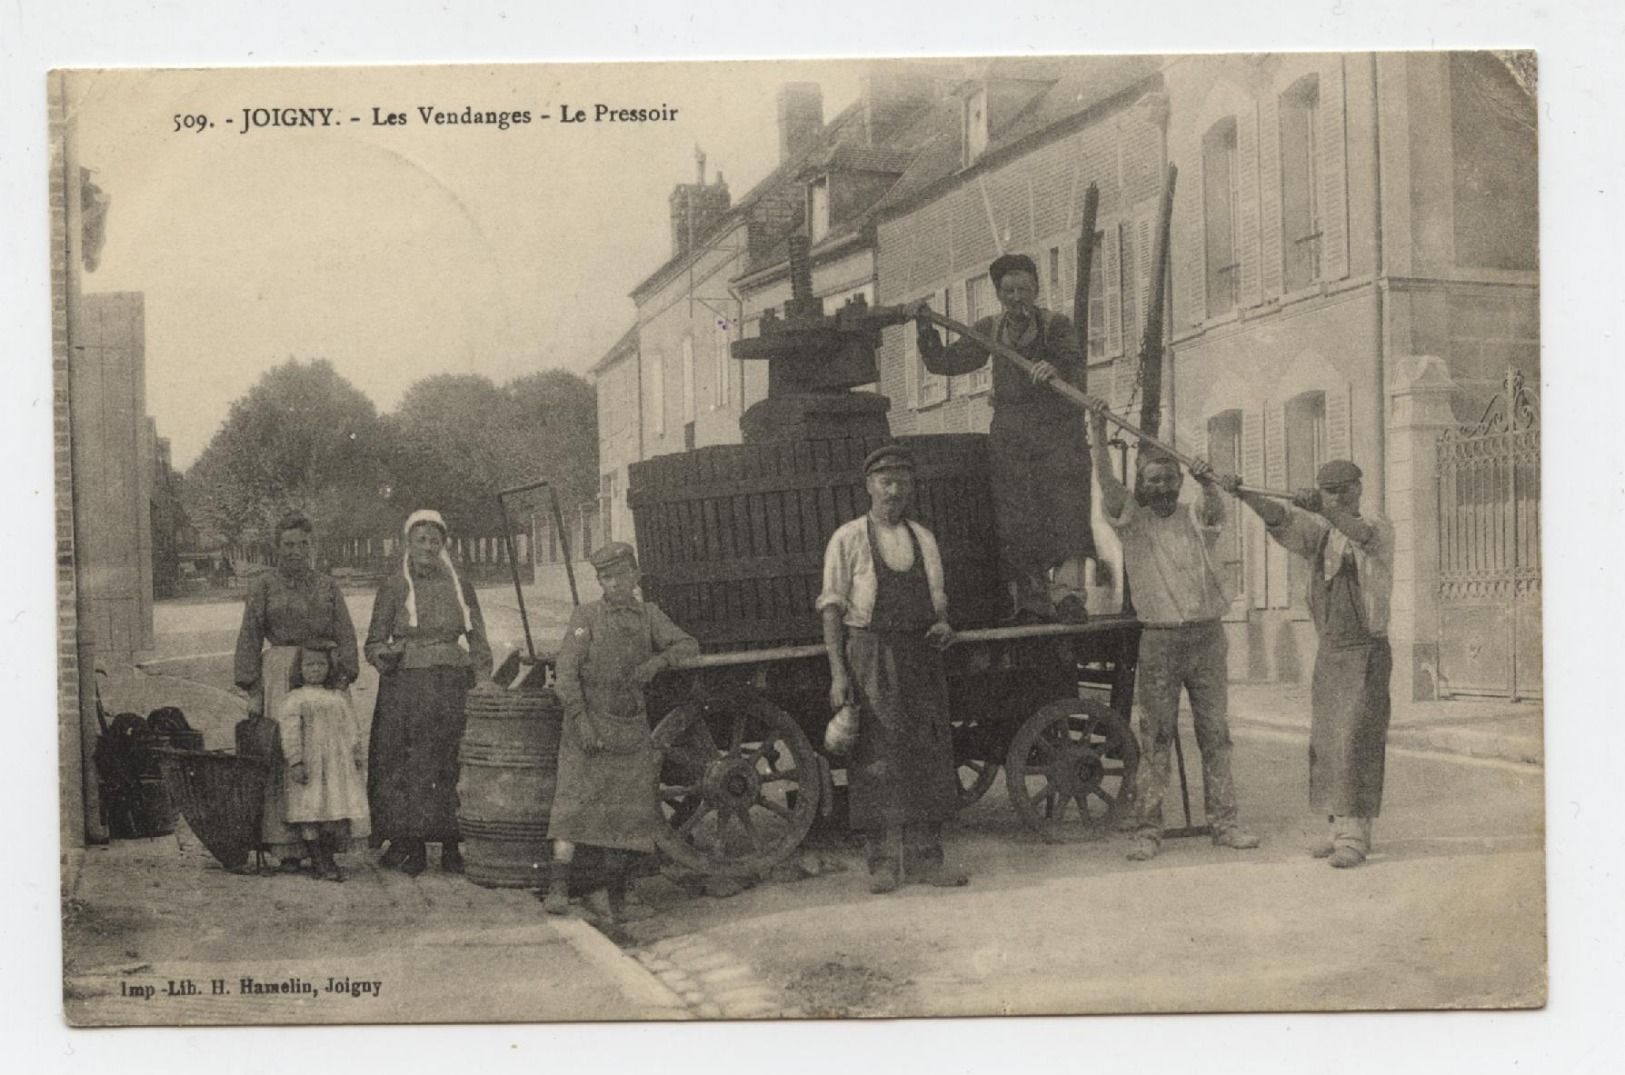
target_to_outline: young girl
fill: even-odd
[[[361,729],[346,695],[333,685],[339,673],[329,642],[304,645],[290,675],[290,690],[276,713],[285,762],[286,822],[300,831],[308,849],[318,878],[337,882],[345,879],[333,855],[350,840],[368,835],[370,828]]]

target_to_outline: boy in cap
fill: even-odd
[[[851,826],[867,832],[871,893],[889,893],[908,879],[946,888],[966,884],[965,876],[944,869],[941,825],[957,812],[959,784],[952,754],[947,687],[940,651],[952,643],[939,549],[930,531],[904,516],[913,492],[913,457],[904,447],[887,445],[870,454],[864,465],[870,512],[839,527],[826,546],[822,592],[817,600],[831,672],[830,706],[833,712],[854,703],[860,711],[857,741],[848,769]]]
[[[1083,419],[1076,409],[1044,383],[1058,377],[1080,389],[1084,386],[1084,361],[1068,318],[1037,307],[1038,268],[1029,256],[1011,253],[991,262],[989,274],[1004,313],[981,319],[973,326],[980,334],[1011,347],[1036,364],[1030,375],[1001,360],[992,366],[993,415],[990,433],[994,504],[1005,571],[1014,585],[1015,618],[1020,622],[1044,621],[1085,622],[1083,561],[1096,555],[1090,516],[1090,464]],[[935,328],[920,321],[917,346],[928,371],[944,375],[969,374],[990,360],[990,351],[967,336],[945,347]]]
[[[567,914],[572,866],[577,843],[604,848],[611,918],[624,918],[632,853],[652,853],[656,812],[651,798],[658,758],[647,719],[643,686],[676,660],[699,656],[698,642],[672,622],[658,607],[637,597],[640,574],[634,550],[627,544],[613,541],[589,557],[603,590],[602,600],[576,608],[565,634],[556,665],[556,690],[564,709],[556,790],[549,827],[555,853],[543,905],[549,914]]]
[[[1258,837],[1240,826],[1231,763],[1232,744],[1228,724],[1227,642],[1221,618],[1230,605],[1212,554],[1225,510],[1211,467],[1199,461],[1191,470],[1202,489],[1200,501],[1181,506],[1182,470],[1174,459],[1143,444],[1137,454],[1135,487],[1132,496],[1115,474],[1104,451],[1095,460],[1104,514],[1122,541],[1124,566],[1143,627],[1139,643],[1136,692],[1142,758],[1135,784],[1136,838],[1127,858],[1142,862],[1158,855],[1163,831],[1163,802],[1168,786],[1181,691],[1189,695],[1195,733],[1202,760],[1205,813],[1215,845],[1241,850],[1259,847]],[[1091,411],[1092,435],[1104,443],[1104,416],[1099,409]]]
[[[1329,835],[1310,850],[1314,857],[1327,858],[1334,868],[1359,866],[1370,851],[1372,821],[1380,812],[1391,701],[1389,691],[1392,660],[1387,634],[1393,569],[1394,527],[1385,517],[1361,514],[1362,472],[1352,461],[1333,459],[1317,471],[1317,487],[1296,493],[1292,510],[1268,498],[1240,490],[1240,478],[1226,476],[1221,481],[1265,522],[1272,539],[1309,562],[1308,604],[1319,638],[1312,684],[1312,722],[1309,754],[1311,808],[1328,816]]]

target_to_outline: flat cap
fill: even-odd
[[[624,561],[629,562],[635,567],[637,563],[635,551],[632,546],[624,542],[611,542],[601,547],[588,558],[594,568],[601,571]]]
[[[1361,480],[1363,471],[1350,460],[1330,460],[1318,469],[1316,481],[1318,486],[1323,487],[1335,486]]]
[[[864,474],[867,475],[883,469],[907,469],[911,471],[915,468],[914,456],[908,449],[900,445],[886,445],[875,450],[866,457],[863,467]]]

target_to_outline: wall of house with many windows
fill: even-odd
[[[1121,405],[1135,393],[1134,373],[1148,287],[1151,233],[1164,163],[1160,103],[1153,95],[1013,157],[960,173],[939,195],[880,221],[877,236],[877,287],[882,305],[929,299],[935,309],[967,324],[999,311],[987,268],[1000,253],[1026,253],[1039,267],[1040,304],[1072,317],[1084,191],[1093,182],[1100,192],[1090,290],[1089,357],[1091,391],[1105,392]],[[991,422],[990,369],[945,379],[927,372],[920,360],[912,331],[887,333],[881,354],[882,390],[893,399],[892,430],[897,434],[985,431]]]

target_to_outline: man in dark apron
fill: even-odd
[[[944,868],[941,827],[958,809],[958,782],[952,754],[947,687],[940,651],[952,642],[939,549],[930,531],[903,516],[912,495],[914,461],[905,448],[893,446],[879,449],[864,462],[871,511],[839,528],[826,547],[823,588],[818,600],[831,670],[831,708],[859,707],[858,739],[848,768],[851,824],[869,835],[870,892],[891,893],[906,879],[948,888],[966,883],[967,878]]]
[[[1090,458],[1081,414],[1045,383],[1057,379],[1082,389],[1085,382],[1085,362],[1069,319],[1037,306],[1039,271],[1027,255],[1007,254],[992,262],[988,273],[1003,313],[981,318],[973,327],[982,335],[1011,347],[1035,364],[1031,375],[1002,360],[992,362],[991,379],[993,406],[990,435],[994,503],[1003,567],[1013,588],[1014,614],[1017,621],[1085,622],[1084,560],[1096,556],[1090,510]],[[987,348],[967,337],[945,346],[935,329],[927,326],[918,331],[919,352],[928,371],[941,375],[966,375],[993,361]]]
[[[1310,851],[1339,869],[1359,866],[1369,853],[1372,821],[1380,812],[1390,711],[1389,681],[1393,662],[1387,636],[1395,532],[1388,519],[1361,514],[1362,471],[1351,461],[1335,460],[1319,468],[1316,488],[1297,493],[1291,511],[1275,501],[1248,493],[1237,494],[1264,520],[1273,539],[1308,562],[1310,569],[1307,599],[1319,641],[1313,676],[1310,752],[1310,807],[1328,816],[1329,836]],[[1222,479],[1231,492],[1238,492],[1239,479]]]

